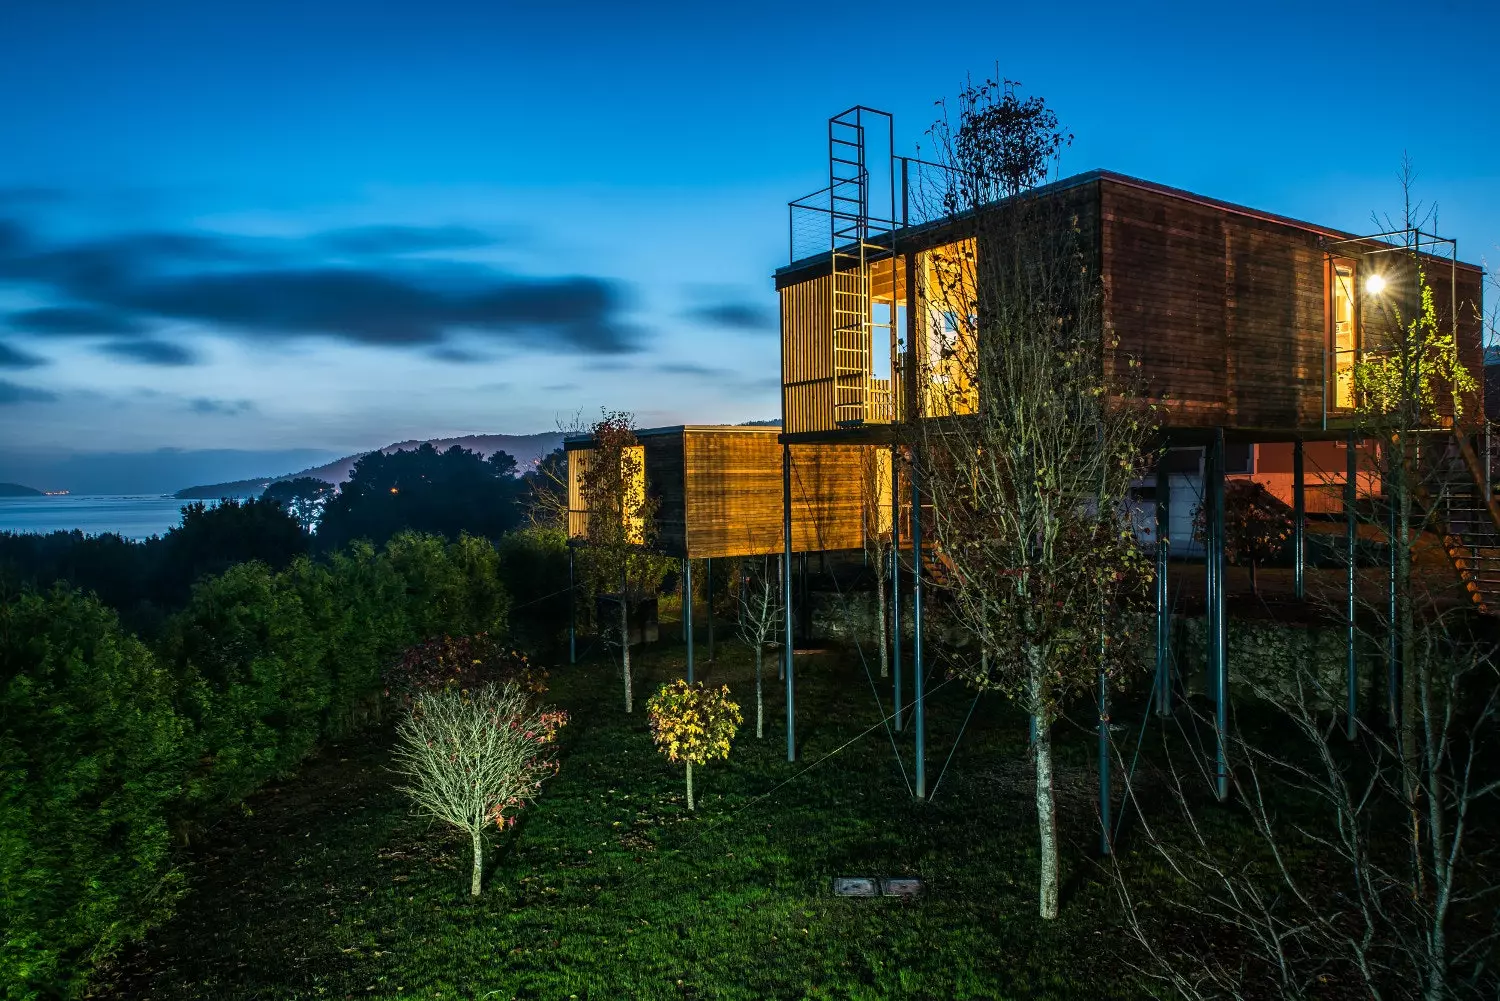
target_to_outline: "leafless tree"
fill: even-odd
[[[418,692],[398,726],[394,769],[408,781],[402,788],[421,812],[458,827],[470,835],[474,846],[470,893],[477,897],[481,890],[484,832],[492,825],[502,829],[514,823],[517,812],[538,795],[544,780],[557,772],[552,746],[558,729],[566,723],[566,714],[533,706],[529,693],[519,685],[487,685],[472,691],[449,688]]]
[[[764,738],[763,661],[765,648],[773,645],[781,627],[782,609],[778,560],[768,555],[741,558],[738,582],[738,631],[741,641],[752,648],[754,654],[756,686],[756,737]]]
[[[892,453],[887,448],[864,448],[861,461],[861,489],[863,533],[867,563],[874,573],[876,589],[877,623],[879,634],[880,678],[889,677],[891,634],[888,611],[888,585],[892,575],[893,541],[890,497]]]
[[[977,688],[998,690],[1016,701],[1035,720],[1035,792],[1040,850],[1039,911],[1045,919],[1057,916],[1058,852],[1053,785],[1052,728],[1064,704],[1125,664],[1126,639],[1152,575],[1129,521],[1128,492],[1148,445],[1150,415],[1128,392],[1102,325],[1102,286],[1074,207],[1064,198],[1029,191],[1068,139],[1042,101],[991,82],[963,92],[957,122],[942,121],[933,129],[937,158],[947,169],[937,197],[958,240],[921,257],[915,278],[924,308],[918,319],[916,386],[907,390],[932,418],[919,424],[910,448],[914,471],[930,504],[935,549],[954,616],[977,640],[984,655],[960,664],[956,670]]]

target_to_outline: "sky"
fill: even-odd
[[[1291,4],[1005,3],[719,5],[463,2],[0,0],[0,480],[23,474],[65,481],[79,464],[153,462],[181,484],[272,474],[405,439],[554,430],[605,408],[633,411],[640,425],[732,422],[779,417],[776,301],[770,274],[788,258],[787,202],[826,184],[826,118],[858,103],[894,113],[897,152],[915,152],[939,108],[969,77],[1004,76],[1045,98],[1076,137],[1059,166],[1064,175],[1100,167],[1350,231],[1371,232],[1374,214],[1399,213],[1402,155],[1415,163],[1418,193],[1470,262],[1500,262],[1500,74],[1490,52],[1500,32],[1500,5],[1482,0]]]

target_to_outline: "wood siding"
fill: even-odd
[[[835,384],[831,308],[831,273],[790,286],[781,290],[782,371],[784,427],[789,433],[832,430],[835,426]]]

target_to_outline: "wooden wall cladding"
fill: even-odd
[[[684,433],[687,553],[695,558],[758,555],[783,551],[782,450],[775,433],[689,429]],[[793,544],[795,552],[859,548],[863,543],[861,512],[861,477],[863,448],[859,446],[801,445],[792,446]]]
[[[824,276],[786,287],[781,292],[781,331],[784,428],[790,433],[834,429],[835,377],[832,348],[831,275]]]

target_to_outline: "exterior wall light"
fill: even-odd
[[[1365,283],[1365,291],[1371,295],[1380,295],[1384,290],[1386,286],[1386,280],[1380,274],[1372,274],[1367,279]]]

